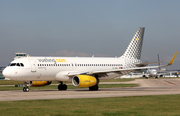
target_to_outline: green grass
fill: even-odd
[[[136,87],[139,85],[137,84],[99,84],[99,88],[115,88],[130,87]],[[47,90],[56,89],[57,91],[58,85],[47,85],[49,86],[39,87],[29,87],[30,90]],[[0,86],[0,91],[4,91],[17,90],[22,90],[23,88],[24,87],[20,87],[8,86]],[[72,85],[67,85],[68,87],[68,89],[79,89],[79,87],[76,87]]]
[[[162,95],[160,96],[153,96],[125,97],[103,98],[92,98],[70,99],[48,100],[38,100],[16,101],[1,101],[0,104],[0,115],[3,116],[93,116],[146,116],[179,116],[180,114],[180,99],[179,101],[180,95]]]
[[[20,84],[24,84],[24,82],[23,81],[19,81],[9,80],[0,80],[0,85],[11,85]]]

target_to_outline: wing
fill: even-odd
[[[140,70],[152,68],[156,68],[169,66],[173,64],[178,52],[176,52],[174,56],[170,62],[166,65],[158,66],[154,66],[142,67],[128,68],[124,69],[120,69],[106,70],[98,70],[100,71],[96,70],[98,71],[84,72],[71,72],[67,75],[70,76],[78,75],[82,74],[86,74],[90,75],[95,74],[101,74],[114,73],[123,74],[127,74],[127,72],[139,71]]]

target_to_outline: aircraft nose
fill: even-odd
[[[4,77],[9,78],[10,76],[10,71],[6,68],[5,68],[2,73]]]

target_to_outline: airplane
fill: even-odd
[[[23,90],[25,92],[29,92],[29,86],[43,86],[51,84],[52,81],[59,81],[58,90],[67,90],[67,85],[62,83],[70,81],[74,86],[79,87],[89,87],[89,90],[93,91],[97,91],[99,89],[98,84],[99,84],[99,80],[104,79],[116,78],[117,77],[128,74],[135,71],[139,71],[145,69],[153,68],[164,67],[172,65],[175,59],[178,52],[176,52],[173,58],[168,64],[160,66],[146,66],[151,63],[144,63],[140,60],[143,41],[145,27],[139,27],[132,39],[129,45],[123,55],[119,57],[93,57],[95,56],[89,57],[24,57],[16,59],[9,64],[3,71],[3,75],[7,78],[12,79],[10,80],[24,81],[25,83]]]
[[[143,78],[144,76],[147,80],[148,78],[149,77],[153,77],[158,78],[157,71],[156,69],[148,69],[144,75],[143,73]]]

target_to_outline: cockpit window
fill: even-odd
[[[15,66],[16,64],[17,63],[13,63],[9,66]]]
[[[24,64],[22,63],[20,63],[23,68],[24,66]]]
[[[24,67],[24,64],[22,63],[12,63],[8,66],[13,66]]]

